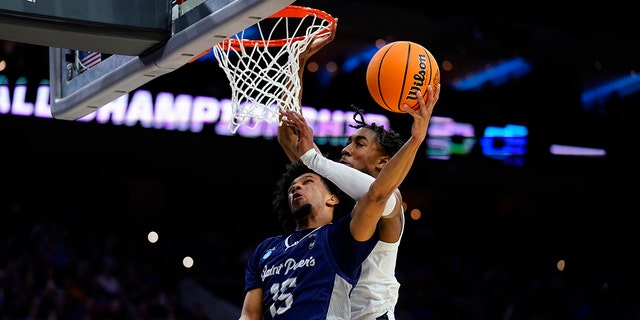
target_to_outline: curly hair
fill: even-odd
[[[376,141],[381,147],[384,154],[392,158],[400,149],[403,146],[404,142],[398,133],[391,129],[385,129],[384,126],[373,123],[369,124],[365,122],[363,110],[358,108],[354,105],[350,105],[356,111],[353,116],[353,118],[356,124],[350,124],[349,126],[356,129],[365,128],[374,132],[376,137]]]
[[[285,171],[277,182],[275,191],[273,197],[272,204],[276,215],[285,233],[293,232],[296,226],[296,222],[288,202],[288,191],[293,180],[306,173],[317,173],[310,169],[300,161],[287,164]],[[355,204],[355,202],[333,183],[320,175],[322,181],[331,193],[338,197],[339,203],[334,210],[334,219],[350,213]]]

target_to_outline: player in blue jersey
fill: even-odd
[[[351,319],[350,293],[359,278],[362,264],[378,241],[378,226],[381,216],[387,215],[401,204],[395,203],[390,209],[387,203],[406,176],[425,137],[432,109],[428,107],[420,95],[420,110],[406,110],[414,119],[411,131],[412,135],[387,163],[357,202],[350,213],[334,219],[335,210],[346,197],[340,198],[332,183],[308,167],[322,168],[329,161],[314,149],[313,132],[300,115],[293,115],[285,121],[296,134],[296,153],[300,160],[287,165],[287,171],[279,181],[273,206],[279,212],[284,228],[294,226],[294,231],[278,236],[268,238],[259,244],[248,261],[245,277],[245,297],[240,320],[267,319],[293,319],[297,320],[330,319]]]
[[[395,276],[397,255],[405,224],[401,192],[396,190],[393,197],[389,198],[380,226],[380,240],[362,266],[362,274],[351,295],[351,320],[395,319],[395,308],[399,295],[400,284]],[[392,156],[402,147],[403,142],[396,132],[378,125],[366,123],[360,109],[354,116],[356,132],[350,136],[341,154],[340,164],[336,162],[323,162],[321,167],[311,167],[318,173],[328,178],[351,197],[357,199],[365,193],[369,186]],[[297,133],[288,126],[278,126],[278,141],[291,161],[297,161],[296,145]],[[310,57],[335,38],[335,31],[323,37],[316,38],[300,56],[300,66],[299,77],[301,82],[305,64]],[[424,99],[425,105],[431,110],[439,99],[440,86],[430,89]],[[297,116],[291,111],[283,111],[280,118],[286,123],[287,119]],[[315,144],[314,149],[320,152]]]

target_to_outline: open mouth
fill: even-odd
[[[347,161],[343,159],[340,159],[339,163],[346,165],[350,167],[352,167],[352,165]]]

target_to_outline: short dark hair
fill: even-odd
[[[369,124],[365,122],[363,110],[358,108],[354,105],[350,105],[356,111],[353,116],[353,118],[356,124],[350,124],[349,126],[357,129],[364,128],[372,130],[375,134],[378,143],[381,147],[386,156],[393,157],[400,149],[404,143],[399,134],[391,129],[385,129],[384,126],[373,123]]]
[[[296,226],[296,222],[289,206],[288,199],[288,191],[294,179],[306,173],[317,173],[309,168],[300,161],[287,164],[285,171],[277,182],[272,203],[275,213],[282,226],[283,230],[287,233],[294,231]],[[327,179],[318,174],[323,182],[330,192],[337,196],[340,201],[334,210],[334,219],[350,213],[356,203],[333,183]]]

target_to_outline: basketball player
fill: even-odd
[[[302,116],[295,114],[286,120],[286,125],[297,133],[296,156],[301,160],[289,164],[285,173],[278,182],[274,200],[274,207],[279,213],[284,227],[294,226],[294,231],[279,236],[269,237],[260,243],[249,259],[245,274],[245,299],[243,303],[240,320],[269,319],[321,320],[329,319],[342,320],[352,318],[348,294],[358,280],[361,270],[361,264],[367,257],[378,241],[378,224],[381,216],[390,214],[399,204],[388,209],[387,203],[406,176],[425,137],[432,110],[420,99],[420,110],[407,110],[413,117],[412,136],[386,164],[355,205],[348,204],[352,212],[334,220],[334,216],[341,202],[340,192],[332,183],[308,168],[323,167],[324,163],[331,162],[314,150],[313,133]]]
[[[401,193],[395,189],[394,196],[389,198],[387,206],[390,210],[382,218],[380,224],[380,240],[368,258],[363,264],[361,276],[351,295],[352,320],[388,319],[395,319],[395,308],[398,298],[400,285],[395,276],[395,271],[398,249],[405,225]],[[342,151],[341,165],[335,162],[326,162],[323,168],[311,167],[317,172],[329,179],[354,199],[359,199],[390,159],[401,147],[403,143],[398,134],[375,124],[368,124],[364,121],[361,111],[357,110],[354,119],[358,130],[348,139],[348,143]],[[296,161],[295,145],[297,137],[296,132],[289,127],[284,125],[278,127],[278,141],[291,161]],[[315,39],[300,57],[300,69],[299,76],[301,82],[305,64],[310,57],[334,39],[335,31],[325,37]],[[419,95],[420,104],[431,111],[439,97],[440,87],[429,88],[426,101]],[[281,119],[286,125],[288,120],[296,116],[292,111],[286,111],[281,114]],[[319,152],[318,146],[313,146]]]

